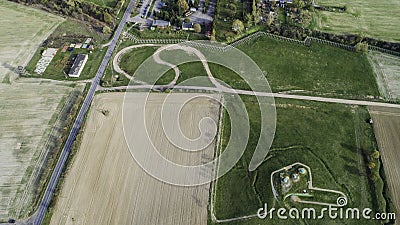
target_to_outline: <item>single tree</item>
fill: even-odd
[[[182,27],[182,25],[183,21],[180,19],[177,20],[177,25],[178,27]]]
[[[248,14],[245,15],[245,20],[247,27],[250,27],[252,25],[253,21],[253,16],[252,15],[248,13]]]
[[[200,33],[201,31],[201,25],[197,23],[195,24],[194,25],[194,30],[196,33]]]
[[[379,159],[380,155],[380,152],[376,150],[375,150],[371,153],[370,157],[374,159]]]
[[[107,22],[105,23],[110,24],[112,21],[112,16],[107,12],[106,11],[103,15],[104,22]]]
[[[104,26],[102,30],[103,33],[106,34],[110,34],[111,32],[111,31],[110,27],[106,26]]]
[[[305,4],[304,0],[294,0],[293,3],[295,5],[299,8],[303,8],[305,5]]]
[[[259,0],[253,0],[252,5],[252,11],[253,21],[255,25],[259,23],[261,19],[261,11],[260,7],[256,6],[260,3]]]
[[[370,169],[374,169],[376,166],[377,165],[373,162],[369,162],[368,165],[369,170]]]
[[[371,174],[370,173],[369,178],[374,182],[376,182],[378,180],[379,176],[375,173]]]
[[[357,43],[356,47],[356,51],[364,53],[367,53],[368,51],[368,44],[363,42],[358,42],[360,43]]]
[[[274,15],[270,13],[268,16],[268,19],[266,24],[267,26],[271,26],[274,21]]]
[[[180,15],[181,15],[189,9],[189,6],[187,1],[185,0],[178,0],[177,3],[177,7],[178,5]]]
[[[237,34],[242,32],[244,29],[244,27],[243,22],[237,19],[235,21],[234,19],[232,26],[232,30],[237,33]]]
[[[215,28],[213,28],[211,34],[210,40],[212,41],[216,41],[216,32]]]

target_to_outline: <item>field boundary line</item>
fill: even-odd
[[[278,40],[301,45],[306,46],[311,46],[312,42],[329,45],[350,51],[357,51],[355,46],[343,44],[322,39],[313,37],[307,36],[303,41],[282,36],[273,34],[267,32],[261,31],[252,34],[235,41],[223,47],[219,47],[210,45],[204,43],[201,45],[205,45],[215,50],[224,52],[230,49],[230,48],[239,46],[243,44],[247,44],[255,39],[262,37],[269,37]],[[145,39],[139,38],[132,34],[126,32],[122,35],[137,44],[168,44],[189,43],[191,44],[196,43],[193,45],[200,44],[195,41],[191,41],[183,39]],[[398,52],[382,48],[376,46],[368,45],[368,51],[375,51],[385,53],[391,55],[400,57],[400,52]]]
[[[29,201],[29,195],[31,195],[33,185],[35,181],[38,181],[38,179],[45,171],[44,165],[49,158],[52,153],[50,153],[51,149],[50,143],[52,142],[53,137],[57,137],[60,133],[61,118],[66,111],[69,106],[73,103],[72,96],[75,89],[73,89],[71,93],[67,96],[64,104],[61,108],[59,112],[55,112],[58,114],[56,120],[53,125],[49,126],[44,142],[40,146],[41,150],[39,154],[35,164],[33,166],[33,170],[26,185],[25,189],[22,195],[21,199],[19,199],[19,204],[17,204],[17,208],[16,212],[18,216],[21,216],[22,211],[24,210],[23,208],[27,206],[27,201]]]
[[[392,96],[392,94],[388,85],[388,83],[387,79],[385,75],[385,72],[381,66],[380,67],[379,61],[374,54],[369,54],[367,57],[368,60],[374,72],[375,77],[378,87],[378,89],[380,93],[384,98],[389,99],[393,99]]]
[[[219,120],[218,132],[215,152],[214,157],[215,160],[221,154],[222,150],[222,143],[221,138],[223,131],[223,116],[225,111],[224,108],[224,97],[225,96],[221,95],[220,111]],[[212,221],[216,222],[218,221],[215,215],[214,210],[215,197],[216,189],[216,184],[218,179],[214,179],[211,181],[210,194],[210,212]],[[217,178],[218,174],[219,166],[219,164],[217,160],[214,167],[214,178]]]

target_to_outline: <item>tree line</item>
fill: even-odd
[[[114,8],[109,7],[105,6],[100,6],[93,3],[89,1],[73,0],[9,0],[11,1],[25,4],[30,5],[39,5],[45,7],[51,11],[55,11],[66,16],[69,16],[80,19],[84,18],[88,16],[99,21],[106,23],[111,26],[114,26],[114,21],[116,14],[121,7],[124,3],[124,0],[119,0]]]

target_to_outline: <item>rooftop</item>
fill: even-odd
[[[87,54],[78,54],[74,61],[74,62],[68,74],[69,77],[79,77],[82,71],[87,60],[88,56]]]

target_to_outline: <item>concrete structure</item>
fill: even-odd
[[[41,59],[38,62],[34,71],[35,72],[39,74],[42,74],[46,69],[56,54],[58,49],[54,48],[49,48],[43,51]]]
[[[159,20],[154,20],[152,24],[152,27],[161,28],[166,28],[170,26],[171,25],[169,21]]]
[[[78,78],[80,75],[87,61],[88,57],[88,55],[86,54],[78,54],[68,74],[69,78],[70,77]]]
[[[88,44],[86,45],[90,44],[91,40],[92,42],[92,38],[87,38],[85,42],[84,43],[84,44]]]

